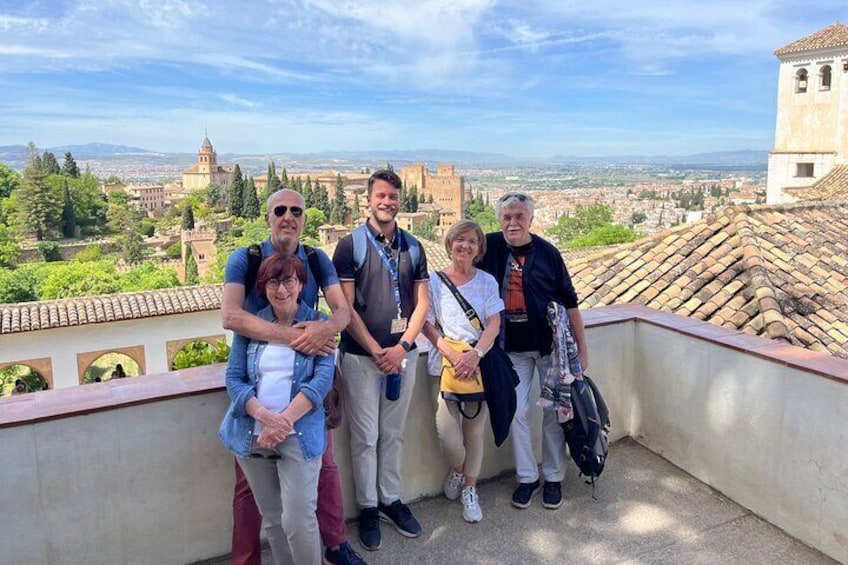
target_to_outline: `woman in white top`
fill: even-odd
[[[482,330],[471,322],[451,291],[436,273],[430,274],[430,308],[423,332],[435,347],[430,352],[428,371],[433,375],[440,375],[443,356],[454,368],[458,378],[474,378],[479,363],[497,339],[500,327],[500,313],[504,308],[497,283],[491,275],[474,267],[474,263],[484,255],[486,241],[480,226],[469,220],[462,220],[449,229],[444,243],[452,263],[442,271],[473,308],[484,326]],[[439,397],[437,401],[436,423],[439,440],[451,466],[444,484],[444,495],[453,501],[461,496],[464,507],[463,518],[469,522],[478,522],[483,518],[476,490],[476,484],[483,458],[483,437],[488,416],[486,402],[481,402],[480,410],[474,418],[464,418],[457,403]],[[442,336],[474,345],[462,354],[455,350]],[[465,407],[465,414],[474,414],[475,407]]]

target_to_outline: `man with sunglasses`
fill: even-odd
[[[356,501],[360,509],[359,536],[363,547],[373,551],[381,547],[380,519],[388,521],[405,537],[419,537],[421,526],[400,498],[405,423],[413,389],[418,355],[414,342],[423,326],[429,305],[427,262],[419,242],[411,235],[398,227],[395,218],[400,206],[401,179],[392,171],[379,170],[369,178],[367,193],[370,216],[365,224],[338,242],[333,259],[345,296],[352,308],[350,325],[342,335],[341,344],[346,416],[351,436],[350,442]],[[398,380],[400,384],[399,395],[391,384]]]
[[[559,250],[549,242],[529,231],[534,215],[533,200],[527,194],[511,192],[502,196],[494,206],[502,231],[487,235],[487,250],[479,266],[494,276],[501,286],[501,294],[506,307],[502,314],[501,343],[516,368],[520,381],[516,389],[517,408],[510,430],[519,484],[512,496],[512,506],[523,509],[528,508],[539,487],[539,468],[533,449],[532,434],[528,420],[528,411],[531,404],[530,393],[535,371],[544,376],[551,366],[552,336],[546,317],[547,306],[550,301],[555,301],[565,306],[579,352],[579,360],[584,370],[589,362],[582,317],[578,308],[578,299]],[[564,477],[565,467],[564,434],[554,411],[543,410],[542,473],[544,484],[542,489],[543,507],[557,510],[562,504],[561,483]]]
[[[316,304],[320,287],[332,312],[331,318],[323,321],[302,322],[293,326],[285,326],[263,320],[254,314],[267,305],[265,296],[247,287],[250,267],[249,248],[234,250],[227,262],[222,300],[222,315],[224,328],[252,339],[287,344],[294,349],[306,354],[328,355],[335,350],[335,335],[348,325],[350,318],[350,309],[341,288],[334,265],[321,249],[310,249],[317,260],[318,272],[311,272],[307,249],[299,242],[306,220],[304,199],[299,192],[284,189],[274,193],[268,198],[266,220],[271,230],[271,236],[260,245],[260,261],[276,252],[297,255],[307,268],[307,279],[299,298],[311,306]],[[325,559],[330,563],[365,563],[347,542],[338,469],[333,456],[332,432],[328,431],[326,448],[319,477],[317,514],[322,541],[327,548]],[[233,502],[234,522],[232,553],[232,564],[260,565],[261,549],[259,539],[261,517],[246,480],[236,464],[236,483]]]

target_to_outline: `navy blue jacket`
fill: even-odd
[[[533,342],[540,353],[547,356],[552,350],[552,332],[546,318],[547,303],[552,300],[560,303],[567,309],[575,308],[579,305],[577,295],[559,250],[550,243],[537,235],[531,233],[531,247],[525,258],[523,267],[522,282],[528,317],[528,325],[532,335]],[[499,283],[501,297],[505,299],[507,265],[510,254],[510,248],[501,232],[486,235],[487,245],[486,253],[478,265],[483,270],[493,275]],[[501,324],[501,340],[503,340],[505,324]]]

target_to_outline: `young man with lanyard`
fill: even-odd
[[[352,308],[351,321],[341,340],[345,416],[350,427],[352,463],[356,500],[361,512],[359,519],[359,538],[365,549],[378,550],[381,544],[379,519],[390,521],[403,536],[416,537],[421,534],[421,527],[408,508],[400,499],[405,423],[413,389],[418,353],[413,343],[423,326],[429,305],[427,263],[419,242],[396,225],[395,216],[399,212],[401,180],[393,171],[381,170],[369,177],[367,194],[370,213],[368,221],[338,243],[333,259],[345,296]],[[394,394],[399,374],[400,395]]]
[[[545,317],[548,301],[555,301],[565,306],[579,351],[579,360],[583,368],[587,368],[588,356],[583,321],[578,306],[577,296],[561,255],[555,246],[530,231],[534,211],[532,198],[522,193],[507,193],[498,200],[495,209],[502,231],[487,235],[487,250],[479,267],[493,275],[501,285],[501,295],[505,303],[500,342],[515,366],[520,382],[516,389],[517,407],[510,431],[515,458],[519,485],[512,495],[512,506],[523,509],[529,507],[539,486],[539,469],[533,450],[532,435],[528,420],[528,411],[531,404],[530,391],[535,371],[544,376],[551,366],[552,332]],[[557,510],[562,504],[561,483],[564,477],[565,466],[564,435],[555,412],[544,409],[542,451],[543,507]]]
[[[350,309],[339,284],[335,269],[326,254],[319,249],[309,250],[315,254],[311,261],[299,239],[305,225],[305,205],[302,195],[293,190],[279,190],[268,198],[266,220],[271,229],[271,236],[260,245],[261,260],[275,253],[296,254],[307,268],[308,280],[299,298],[312,305],[316,304],[320,286],[333,315],[325,321],[304,322],[288,327],[262,320],[254,314],[268,303],[263,294],[249,287],[250,261],[248,248],[240,248],[232,253],[226,266],[222,302],[222,315],[224,328],[253,339],[286,343],[294,349],[307,354],[329,355],[335,350],[335,335],[350,323]],[[347,542],[338,469],[333,456],[332,432],[328,430],[326,448],[319,477],[317,514],[322,541],[327,548],[325,558],[329,563],[365,564]],[[261,560],[260,539],[261,517],[248,484],[237,463],[233,504],[234,522],[232,549],[232,564],[259,565]],[[311,272],[311,264],[317,264],[319,272]]]

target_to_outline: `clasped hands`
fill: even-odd
[[[287,436],[292,433],[294,423],[285,411],[280,413],[272,412],[266,409],[261,420],[263,428],[256,441],[259,448],[272,449],[285,440]]]
[[[455,352],[451,355],[447,356],[448,360],[454,368],[456,377],[461,380],[471,380],[475,377],[479,364],[480,359],[477,353],[474,349],[470,349],[463,352]]]
[[[373,358],[378,368],[385,374],[402,373],[401,364],[407,353],[400,343],[396,345],[375,350],[371,352]]]

